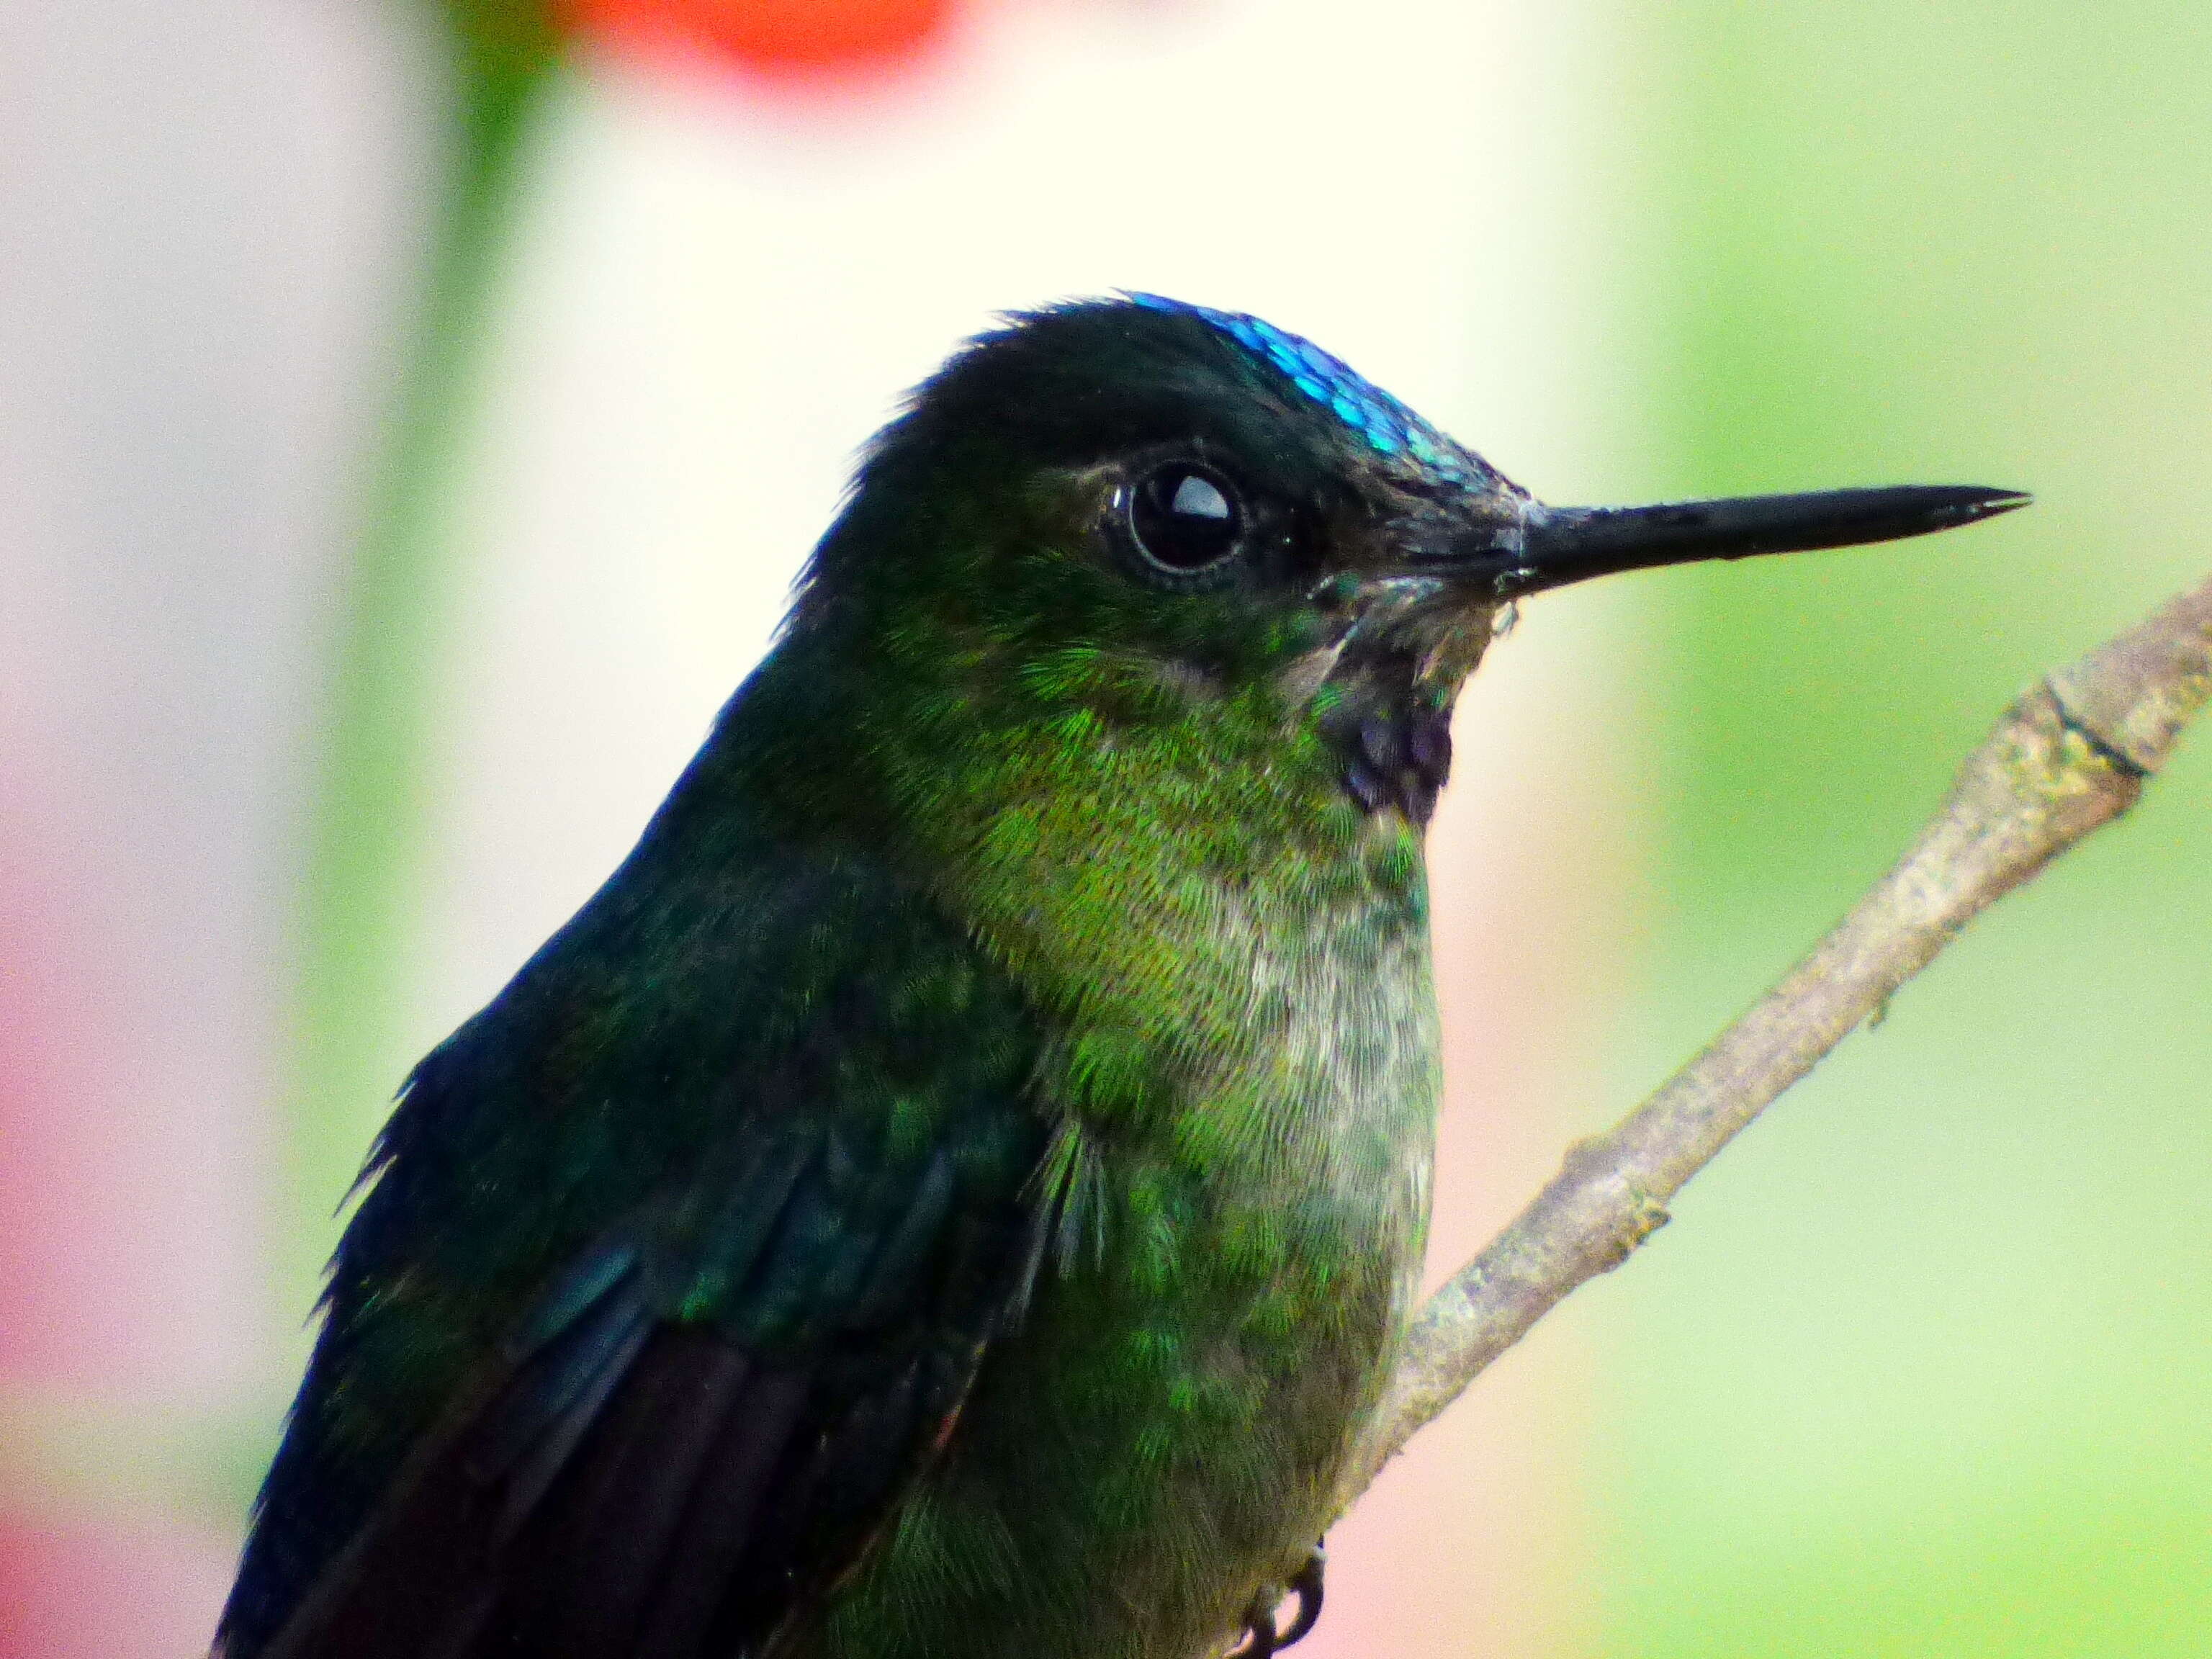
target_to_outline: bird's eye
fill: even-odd
[[[1152,563],[1173,574],[1186,575],[1223,563],[1237,551],[1243,535],[1246,514],[1232,483],[1212,469],[1181,460],[1157,466],[1136,483],[1127,496],[1127,527],[1139,550]]]

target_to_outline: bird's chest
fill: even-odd
[[[1307,933],[1285,927],[1243,962],[1244,1041],[1224,1055],[1156,1080],[1151,1112],[1087,1123],[1091,1214],[1070,1236],[1082,1240],[1039,1297],[1039,1344],[1065,1356],[1060,1419],[1070,1426],[1068,1451],[1095,1456],[1097,1481],[1121,1491],[1109,1511],[1151,1514],[1164,1502],[1182,1524],[1249,1533],[1251,1546],[1321,1501],[1367,1411],[1407,1311],[1425,1233],[1437,1078],[1435,1024],[1424,933],[1414,917],[1379,908]],[[1168,1021],[1159,1033],[1165,1053],[1187,1036]],[[1244,1502],[1264,1514],[1232,1513]]]
[[[1437,1080],[1435,1021],[1424,935],[1417,929],[1371,922],[1261,959],[1253,977],[1255,1041],[1235,1064],[1193,1079],[1164,1121],[1105,1146],[1109,1201],[1097,1293],[1115,1304],[1133,1349],[1160,1353],[1155,1403],[1169,1419],[1190,1420],[1194,1435],[1250,1434],[1297,1480],[1334,1456],[1348,1425],[1371,1404],[1372,1386],[1405,1315],[1425,1237]]]
[[[1294,1571],[1332,1515],[1335,1481],[1371,1410],[1407,1310],[1425,1224],[1437,1066],[1425,940],[1416,929],[1376,928],[1252,964],[1261,1036],[1229,1064],[1181,1079],[1180,1093],[1150,1119],[1087,1119],[1073,1215],[1018,1334],[995,1348],[934,1481],[925,1514],[988,1540],[997,1582],[1017,1588],[994,1608],[1008,1639],[985,1647],[1022,1654],[1195,1652],[1231,1631],[1256,1594]]]
[[[1071,1233],[1091,1243],[1064,1262],[1057,1298],[1121,1352],[1095,1361],[1118,1367],[1170,1436],[1251,1432],[1272,1422],[1285,1431],[1279,1458],[1297,1465],[1320,1456],[1367,1403],[1374,1376],[1401,1322],[1425,1233],[1437,1073],[1436,1023],[1420,870],[1395,871],[1378,861],[1325,886],[1272,891],[1264,882],[1218,897],[1202,928],[1180,932],[1168,916],[1155,940],[1159,982],[1144,998],[1097,1004],[1094,1023],[1071,1039],[1065,1082],[1091,1166],[1081,1189],[1097,1212]]]
[[[866,1627],[867,1609],[931,1606],[901,1650],[1044,1656],[1197,1651],[1232,1631],[1257,1592],[1294,1571],[1332,1514],[1334,1484],[1372,1409],[1408,1309],[1425,1227],[1437,1071],[1435,1018],[1417,848],[1413,861],[1322,884],[1303,876],[1272,888],[1265,869],[1230,888],[1164,877],[1106,926],[1060,927],[1074,907],[1024,912],[1018,924],[1038,930],[1009,951],[1044,1004],[1073,1009],[1039,1085],[1074,1149],[1058,1170],[1065,1205],[1021,1325],[995,1342],[944,1453],[841,1629]],[[975,1594],[939,1607],[930,1565],[950,1539],[975,1557]]]

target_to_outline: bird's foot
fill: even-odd
[[[1298,1571],[1264,1607],[1256,1601],[1245,1615],[1245,1634],[1226,1659],[1269,1659],[1279,1650],[1297,1644],[1313,1630],[1322,1613],[1324,1593],[1325,1552],[1318,1542]],[[1277,1618],[1285,1600],[1293,1594],[1297,1599],[1297,1613],[1287,1627],[1278,1626]]]

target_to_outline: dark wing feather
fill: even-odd
[[[474,1659],[495,1654],[550,1659],[683,1659],[754,1650],[807,1594],[826,1588],[854,1559],[902,1485],[950,1424],[990,1337],[1024,1295],[1039,1233],[1037,1188],[1017,1166],[1035,1164],[1041,1133],[1026,1155],[996,1160],[994,1191],[960,1190],[947,1148],[917,1160],[902,1203],[881,1205],[883,1182],[855,1183],[879,1200],[876,1224],[838,1205],[825,1154],[789,1187],[784,1213],[738,1286],[705,1309],[696,1304],[700,1262],[727,1260],[726,1237],[597,1251],[556,1285],[501,1364],[499,1377],[437,1434],[332,1574],[268,1650],[270,1659]]]
[[[442,1096],[442,1120],[412,1092],[388,1137],[387,1164],[340,1254],[329,1325],[268,1490],[222,1641],[228,1659],[717,1659],[758,1650],[775,1629],[848,1570],[953,1420],[988,1343],[1020,1309],[1054,1218],[1038,1169],[1053,1128],[1025,1097],[1035,1047],[1025,1010],[959,939],[899,895],[869,918],[817,917],[812,939],[857,942],[842,970],[794,972],[808,1018],[769,1006],[756,1014],[781,1040],[739,1056],[758,1083],[750,1104],[710,1079],[691,1085],[716,1115],[674,1113],[651,1096],[629,1103],[643,1146],[609,1139],[604,1112],[469,1138],[466,1090],[544,1073],[491,1045],[501,1003],[432,1060],[414,1087]],[[515,1276],[514,1257],[468,1231],[505,1216],[549,1170],[581,1184],[598,1231],[538,1271],[526,1301],[446,1367],[447,1386],[409,1431],[404,1409],[428,1352],[420,1308],[481,1310]],[[359,1520],[286,1597],[281,1575],[284,1527],[380,1455],[388,1461]],[[623,1162],[618,1180],[558,1144],[566,1135]],[[664,1090],[678,1066],[639,1067]]]

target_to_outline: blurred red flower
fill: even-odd
[[[803,76],[842,70],[893,68],[933,47],[956,11],[957,0],[565,0],[574,28],[617,46],[704,58],[762,73]]]

